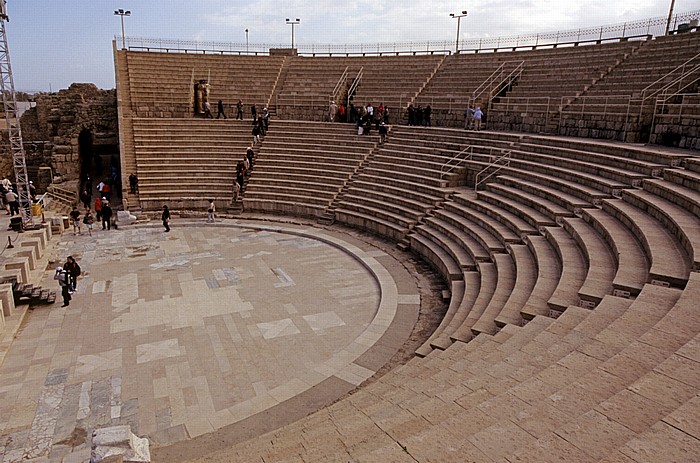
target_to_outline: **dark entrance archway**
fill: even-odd
[[[99,126],[92,128],[83,128],[79,134],[78,139],[80,166],[80,191],[91,187],[90,196],[94,199],[97,195],[97,185],[101,182],[109,183],[112,191],[111,199],[113,207],[121,203],[121,171],[119,149],[116,138],[107,130],[101,131]],[[91,182],[86,182],[89,177]]]

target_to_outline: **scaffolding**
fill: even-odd
[[[9,20],[6,10],[6,0],[0,0],[0,83],[6,123],[13,162],[15,181],[19,198],[21,216],[25,225],[33,225],[33,219],[25,154],[23,146],[21,128],[17,110],[17,105],[6,31],[6,24]]]

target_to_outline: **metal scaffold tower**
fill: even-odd
[[[13,165],[20,205],[20,211],[25,225],[33,225],[33,220],[25,155],[23,145],[20,121],[18,116],[15,89],[11,67],[6,28],[6,23],[10,21],[7,13],[6,0],[0,0],[0,83],[6,123],[13,160]]]

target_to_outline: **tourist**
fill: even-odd
[[[236,168],[237,176],[237,182],[239,185],[239,191],[242,191],[244,182],[244,178],[246,170],[245,169],[245,164],[241,159],[237,164]]]
[[[30,198],[33,201],[37,200],[36,199],[36,188],[33,183],[33,181],[29,181],[28,187]]]
[[[257,119],[257,111],[256,106],[257,105],[253,104],[251,106],[251,113],[253,121],[256,121]]]
[[[270,116],[269,109],[266,107],[264,107],[263,112],[263,116],[264,128],[265,132],[267,132],[269,128]]]
[[[54,277],[54,280],[57,280],[62,291],[63,303],[62,307],[67,307],[70,303],[71,298],[70,291],[68,281],[68,274],[63,268],[59,266],[56,270]]]
[[[384,106],[383,121],[384,123],[388,125],[389,123],[389,110],[388,106]]]
[[[259,116],[257,122],[258,126],[260,130],[260,134],[263,138],[266,134],[265,126],[264,124],[263,117],[261,116]]]
[[[104,183],[103,181],[103,186],[101,192],[101,196],[107,200],[108,201],[112,200],[111,199],[111,187],[110,183],[107,179]]]
[[[210,198],[209,207],[207,213],[207,223],[214,223],[215,221],[214,217],[215,211],[215,207],[214,200]]]
[[[236,116],[236,120],[243,120],[243,104],[241,100],[239,99],[236,105],[237,112]]]
[[[260,127],[256,123],[253,127],[252,131],[253,141],[253,145],[256,145],[260,140]]]
[[[138,191],[138,178],[136,174],[132,172],[129,176],[130,193],[135,195]]]
[[[336,103],[332,100],[329,105],[329,112],[328,116],[329,118],[329,122],[334,122],[335,120],[338,109]]]
[[[70,213],[70,217],[72,221],[74,230],[74,235],[81,235],[81,224],[80,217],[81,215],[77,207],[78,206],[73,206],[73,208],[71,212]]]
[[[11,188],[6,192],[5,198],[9,206],[9,212],[12,217],[16,214],[19,214],[19,203],[18,196]]]
[[[211,109],[211,105],[209,101],[205,101],[204,104],[204,117],[213,119],[213,115]]]
[[[420,104],[416,107],[415,112],[415,121],[414,121],[416,126],[422,126],[423,122],[423,117],[424,115],[422,106]]]
[[[163,208],[162,214],[161,216],[163,225],[165,229],[165,233],[170,231],[169,220],[170,222],[170,213],[167,205],[164,205]]]
[[[338,109],[338,116],[339,122],[346,122],[346,106],[343,104],[341,104]]]
[[[94,207],[96,215],[96,219],[99,223],[101,220],[101,216],[102,200],[98,197],[97,197],[94,204]]]
[[[380,144],[384,144],[387,140],[388,128],[384,122],[381,122],[380,126],[379,127],[378,132],[380,136]]]
[[[412,127],[415,123],[415,109],[412,103],[408,106],[407,110],[408,116],[408,125]]]
[[[77,279],[81,273],[81,269],[76,260],[72,256],[68,256],[66,262],[63,267],[64,271],[66,271],[68,277],[67,281],[69,289],[72,293],[76,291],[77,283]]]
[[[476,131],[480,131],[481,129],[483,113],[479,105],[477,107],[474,113],[474,128]]]
[[[216,119],[219,119],[222,115],[224,119],[227,119],[227,117],[224,111],[224,105],[221,99],[219,99],[218,102],[217,107],[217,111],[218,111]]]
[[[110,206],[108,201],[103,196],[101,203],[102,230],[111,230],[111,219],[113,212]]]
[[[233,201],[235,204],[238,200],[239,195],[241,190],[241,188],[238,178],[233,184]]]
[[[92,236],[92,231],[94,224],[94,218],[91,211],[89,206],[86,206],[86,210],[84,215],[83,222],[86,226],[89,236]]]
[[[89,208],[91,204],[92,200],[90,195],[86,189],[84,189],[80,194],[80,200],[84,207],[85,208]]]
[[[431,127],[431,115],[432,109],[430,105],[428,104],[424,110],[423,113],[423,125],[426,127]]]
[[[253,148],[249,146],[246,151],[246,158],[248,159],[248,163],[249,165],[248,169],[252,170],[253,166],[254,156],[255,154]]]
[[[474,113],[473,105],[470,104],[466,110],[465,113],[465,124],[464,128],[465,130],[469,130],[471,129],[473,125],[473,121]]]

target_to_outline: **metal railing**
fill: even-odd
[[[457,154],[444,163],[441,167],[440,172],[441,172],[440,177],[442,179],[448,174],[468,160],[473,156],[473,146],[469,145]],[[465,156],[464,154],[468,152],[470,153]]]
[[[567,43],[575,44],[594,43],[601,43],[608,40],[627,39],[645,35],[661,36],[665,34],[667,15],[639,20],[595,27],[570,29],[550,32],[524,34],[513,36],[460,40],[460,52],[501,51],[525,48],[552,46]],[[407,41],[361,44],[299,44],[295,47],[300,55],[373,55],[450,53],[453,48],[453,39],[429,41]],[[137,50],[177,52],[233,54],[240,55],[268,55],[271,48],[289,49],[289,45],[277,43],[209,42],[185,40],[130,37],[123,37],[128,49]],[[676,30],[679,24],[683,24],[700,17],[700,9],[676,14],[672,19],[672,29]],[[122,36],[115,36],[115,40],[122,42]]]
[[[495,93],[496,94],[516,79],[520,77],[524,68],[525,61],[521,60],[520,62],[514,61],[508,61],[501,64],[477,89],[472,92],[472,101],[477,102],[485,93],[487,96],[486,107]],[[508,68],[515,63],[518,64],[508,73]]]
[[[361,67],[353,81],[348,90],[348,100],[353,97],[360,85],[364,75],[364,67]]]
[[[700,114],[700,93],[679,93],[681,94],[665,95],[660,97],[655,101],[654,114],[651,127],[651,133],[655,133],[655,128],[660,118],[663,118],[665,123],[670,124],[680,124],[684,114],[684,110],[693,109],[692,115]],[[680,101],[670,101],[680,99]]]
[[[336,102],[339,95],[338,95],[342,88],[344,90],[349,73],[348,71],[350,66],[346,66],[341,76],[336,84],[332,93],[332,102]]]
[[[47,187],[46,194],[54,201],[66,206],[72,207],[78,203],[78,197],[77,193],[72,191],[61,188],[52,184]]]
[[[660,94],[668,93],[673,90],[677,94],[696,81],[692,79],[686,82],[687,77],[700,73],[700,52],[694,56],[685,62],[647,86],[640,93],[638,98],[643,103],[652,98]],[[665,82],[665,85],[659,85]]]
[[[476,174],[475,179],[474,186],[474,190],[478,192],[479,185],[483,183],[491,177],[496,174],[504,168],[509,167],[511,158],[512,150],[507,150],[500,156],[494,159],[492,155],[489,155],[491,160],[490,164]],[[486,174],[488,170],[496,166],[498,166],[484,177],[480,180],[481,175]]]

